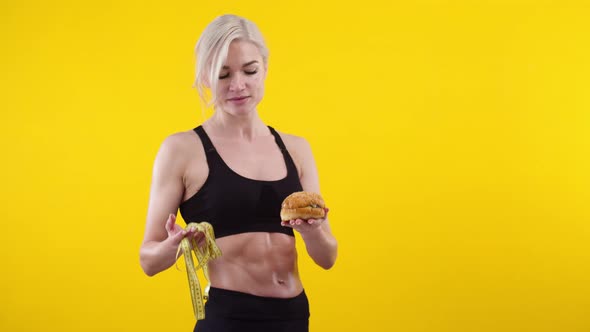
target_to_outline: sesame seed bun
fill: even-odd
[[[280,215],[282,221],[301,219],[305,220],[310,219],[320,219],[325,217],[325,205],[324,201],[320,195],[312,192],[300,191],[292,194],[285,198],[282,204]]]

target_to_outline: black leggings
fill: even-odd
[[[276,298],[262,297],[240,292],[216,288],[212,287],[209,292],[209,299],[205,305],[205,319],[197,322],[193,332],[231,332],[235,331],[246,332],[252,331],[261,332],[307,332],[309,323],[309,305],[307,297],[304,291],[294,298]]]

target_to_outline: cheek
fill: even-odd
[[[222,96],[226,94],[229,88],[229,85],[224,81],[220,81],[217,86],[216,95],[218,96]]]
[[[249,85],[253,87],[256,87],[260,84],[260,80],[259,76],[254,76],[256,77],[249,77],[248,80]]]
[[[258,76],[252,80],[252,86],[258,91],[263,91],[264,89],[264,80],[262,76]]]

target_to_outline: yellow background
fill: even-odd
[[[153,159],[162,140],[171,133],[193,128],[203,120],[197,93],[192,88],[195,43],[206,24],[220,13],[236,13],[254,20],[265,34],[271,53],[265,100],[259,105],[262,119],[279,130],[307,137],[314,150],[334,232],[339,242],[339,259],[331,271],[314,266],[298,240],[302,278],[311,302],[311,331],[566,331],[590,331],[590,8],[585,1],[324,1],[171,1],[8,1],[0,3],[1,201],[3,228],[0,252],[0,331],[192,331],[194,322],[185,272],[172,268],[150,279],[141,272],[137,254],[143,234]]]

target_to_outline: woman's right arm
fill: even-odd
[[[184,193],[183,179],[186,162],[182,148],[182,135],[177,134],[166,137],[158,152],[154,163],[147,216],[144,237],[140,250],[140,264],[143,270],[148,276],[152,276],[171,267],[175,262],[178,247],[182,239],[186,234],[182,228],[175,223],[176,214]]]

